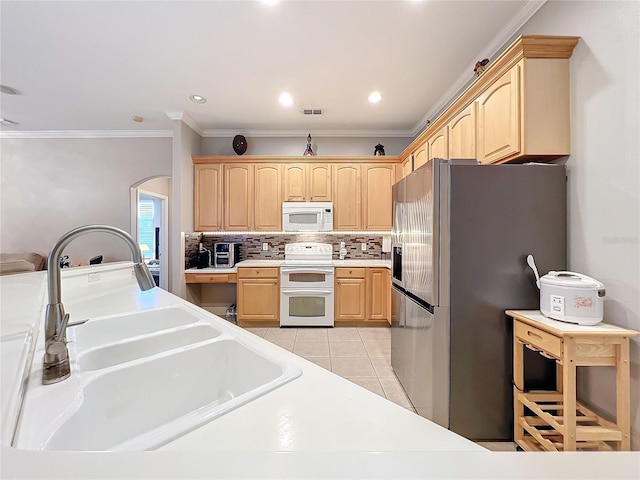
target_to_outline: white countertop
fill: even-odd
[[[238,335],[262,343],[269,353],[303,369],[302,376],[152,452],[46,452],[18,450],[8,446],[7,421],[24,365],[25,337],[32,331],[40,333],[45,274],[38,272],[0,278],[0,293],[2,297],[2,402],[3,434],[0,477],[9,478],[371,478],[638,478],[640,454],[612,452],[545,454],[542,462],[541,454],[488,452],[473,443],[374,394],[238,327],[232,326]],[[110,270],[86,269],[78,275],[63,275],[63,302],[73,319],[134,311],[187,302],[158,288],[140,293],[131,277],[131,267]],[[100,271],[101,280],[88,284],[88,273]],[[209,313],[212,323],[225,321]],[[21,353],[18,341],[24,345]]]
[[[239,262],[232,268],[205,268],[201,269],[195,268],[186,269],[184,273],[236,273],[238,267],[280,267],[284,262],[284,260],[272,260],[250,259]],[[391,268],[391,261],[380,259],[347,259],[343,260],[333,260],[332,262],[335,267],[352,267]]]

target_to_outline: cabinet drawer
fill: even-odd
[[[336,278],[365,278],[365,274],[366,270],[365,268],[356,268],[340,267],[335,269],[335,274]]]
[[[514,330],[515,336],[524,342],[540,349],[560,359],[562,355],[562,339],[523,322],[516,321],[514,325]]]
[[[236,283],[236,273],[226,274],[203,273],[186,273],[186,283]]]
[[[278,278],[279,274],[279,268],[275,267],[260,267],[254,268],[246,267],[238,268],[238,278]]]

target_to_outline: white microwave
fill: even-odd
[[[333,231],[333,202],[283,202],[282,206],[283,220],[282,224],[284,231]]]

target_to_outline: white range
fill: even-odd
[[[332,261],[333,248],[331,244],[327,244],[311,242],[288,243],[285,247],[285,260],[280,269],[281,277],[280,326],[334,326],[334,267]]]

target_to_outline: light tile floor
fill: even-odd
[[[246,328],[251,332],[367,389],[415,413],[415,411],[406,395],[391,366],[391,347],[390,328],[352,328],[344,327],[336,328],[300,327],[298,328]],[[491,451],[515,451],[515,442],[477,442]]]
[[[251,332],[355,383],[415,413],[403,389],[391,367],[390,358],[390,330],[385,328],[351,328],[347,327],[335,328],[301,327],[299,328],[246,328]]]

